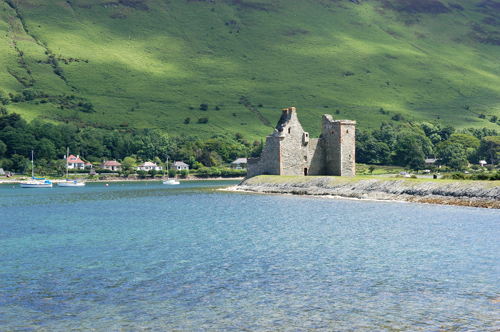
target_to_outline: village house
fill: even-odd
[[[188,165],[181,161],[175,161],[173,165],[174,169],[176,169],[178,171],[185,170],[189,170],[189,165]]]
[[[67,159],[67,168],[70,169],[84,169],[85,167],[85,162],[79,158],[79,156],[70,155]]]
[[[99,167],[103,169],[106,169],[114,171],[121,171],[122,168],[120,163],[119,163],[115,160],[111,161],[104,161]]]
[[[345,120],[333,120],[330,115],[322,115],[322,133],[319,138],[310,138],[309,133],[304,131],[299,121],[294,107],[282,109],[282,114],[274,131],[266,139],[266,145],[259,158],[248,158],[247,163],[247,176],[253,176],[261,174],[280,175],[320,175],[355,176],[355,121]]]
[[[231,163],[231,168],[236,169],[245,169],[247,166],[247,158],[239,158],[232,162]]]
[[[426,157],[425,161],[425,165],[428,166],[434,165],[436,163],[437,159],[436,157],[432,158]]]
[[[145,162],[134,168],[137,170],[148,171],[153,170],[160,171],[163,169],[162,166],[158,166],[156,163],[148,162]]]

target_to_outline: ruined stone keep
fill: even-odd
[[[322,115],[322,133],[319,138],[310,138],[308,133],[304,131],[299,121],[294,106],[287,109],[283,109],[281,117],[274,131],[266,139],[266,144],[260,158],[249,158],[247,164],[247,177],[263,174],[278,175],[320,175],[355,176],[355,121],[345,120],[333,120],[331,115]]]

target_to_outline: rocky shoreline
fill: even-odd
[[[295,194],[300,195],[331,196],[350,198],[376,200],[388,200],[434,204],[500,209],[500,181],[466,181],[444,180],[423,181],[419,179],[408,179],[388,178],[376,179],[333,177],[328,176],[306,177],[284,176],[256,176],[242,181],[239,185],[232,188],[234,190],[261,193]]]

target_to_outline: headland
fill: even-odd
[[[431,180],[427,179],[356,177],[352,178],[328,176],[282,176],[263,175],[245,179],[237,186],[231,188],[232,190],[262,193],[271,193],[338,197],[375,200],[386,200],[436,204],[500,209],[500,181],[466,181],[442,179]]]

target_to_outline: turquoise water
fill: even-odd
[[[22,189],[0,184],[0,331],[172,331],[241,330],[254,331],[494,331],[500,330],[500,212],[483,209],[291,196],[245,194],[214,190],[236,182],[198,181],[167,187],[159,183],[112,183],[107,187],[102,183],[90,184],[82,188]]]

